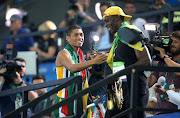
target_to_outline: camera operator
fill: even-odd
[[[165,85],[163,90],[162,87],[157,87],[160,85],[156,84],[155,84],[154,88],[157,93],[157,103],[156,108],[168,108],[177,109],[177,105],[175,105],[167,101],[168,97],[166,93],[167,90],[175,90],[180,88],[180,73],[166,72],[155,72],[149,77],[148,78],[148,86],[151,87],[157,80],[160,76],[164,76],[166,81],[166,85]],[[172,55],[172,58],[167,55],[164,49],[159,47],[155,47],[154,49],[159,51],[160,52],[159,56],[162,60],[163,61],[159,61],[158,66],[178,67],[180,67],[180,31],[177,31],[173,32],[171,37],[172,41],[172,42],[170,46],[170,51]],[[160,112],[156,112],[155,114],[160,114]],[[161,113],[162,115],[162,112]]]
[[[25,74],[26,70],[26,63],[24,59],[20,58],[15,58],[14,61],[18,62],[16,63],[21,63],[21,67],[20,69],[16,69],[16,75],[12,76],[11,78],[7,78],[3,76],[0,76],[0,91],[6,90],[9,89],[13,89],[15,88],[27,86],[23,80],[24,79],[22,79]],[[1,116],[3,116],[8,113],[22,106],[22,95],[19,93],[15,94],[13,94],[3,97],[0,98],[0,110]],[[31,101],[34,99],[38,97],[37,93],[33,91],[29,91],[28,94],[28,100]],[[2,74],[6,72],[7,70],[7,68],[3,68],[0,70],[0,74]],[[13,118],[19,118],[21,117],[20,114]],[[28,112],[28,116],[30,113],[32,112]]]

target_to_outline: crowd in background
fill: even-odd
[[[62,32],[44,34],[41,36],[32,37],[32,36],[17,38],[7,39],[4,43],[2,49],[6,50],[7,49],[14,49],[17,51],[36,51],[38,59],[43,59],[56,57],[59,51],[64,48],[62,44],[68,43],[64,37]],[[90,0],[77,0],[77,2],[69,7],[63,20],[57,25],[52,21],[48,20],[48,19],[38,26],[37,31],[42,32],[42,31],[57,30],[58,28],[62,28],[67,27],[74,24],[82,24],[98,22],[103,20],[102,17],[106,9],[115,4],[108,2],[101,2],[99,6],[100,14],[101,18],[89,12]],[[85,40],[83,48],[87,56],[86,60],[90,59],[89,58],[88,54],[92,54],[97,53],[93,51],[98,51],[108,53],[111,46],[112,46],[114,37],[107,29],[104,24],[84,29]],[[134,25],[140,29],[144,34],[144,36],[150,40],[152,40],[155,36],[154,32],[149,31],[145,30],[143,25],[147,23],[156,23],[160,24],[161,28],[161,35],[170,35],[167,31],[167,24],[163,24],[163,19],[169,15],[167,14],[160,14],[152,17],[144,18],[133,18],[127,22],[131,25]],[[7,36],[23,34],[31,32],[29,28],[23,26],[23,16],[18,14],[10,16],[11,23],[10,27],[10,31]],[[168,106],[159,105],[160,103],[163,104],[161,100],[159,103],[160,96],[156,97],[157,87],[155,92],[153,86],[155,82],[150,87],[150,94],[148,108],[157,108],[166,107]],[[54,103],[55,98],[51,97],[53,98],[48,98],[40,102],[40,103],[30,110],[31,111],[30,115],[44,109]],[[149,8],[149,10],[156,10],[167,9],[173,7],[165,0],[153,0],[153,7]],[[124,11],[127,15],[132,15],[132,16],[136,14],[136,6],[135,1],[129,1],[125,2]],[[32,84],[37,84],[41,83],[46,82],[46,78],[42,75],[37,75],[32,78]],[[29,94],[34,97],[28,100],[30,101],[47,92],[47,88],[43,88]],[[90,85],[104,78],[104,76],[102,73],[99,75],[94,75],[88,78],[97,78],[93,81],[90,81]],[[105,87],[103,87],[98,90],[91,93],[95,95],[95,96],[105,91]],[[15,82],[15,86],[26,86],[26,82],[22,81]],[[152,116],[159,113],[151,112],[147,112],[147,116]],[[7,3],[2,1],[0,11]],[[0,54],[0,60],[7,58],[3,54]],[[53,116],[53,112],[52,114],[45,114],[46,118]],[[173,36],[176,38],[180,38],[178,33]],[[13,95],[9,97],[13,97],[13,102],[16,101]],[[61,44],[59,44],[59,36],[61,39]],[[172,108],[177,108],[177,105],[175,106],[172,105]],[[7,44],[13,44],[13,47],[12,47]],[[97,34],[98,37],[94,38]],[[11,88],[10,86],[5,89]],[[91,75],[91,70],[90,72]],[[23,75],[21,78],[22,79]]]

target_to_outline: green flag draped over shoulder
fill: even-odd
[[[83,63],[85,61],[84,58],[83,53],[81,49],[78,49],[78,53],[79,57],[76,55],[71,45],[69,44],[68,43],[65,47],[65,48],[70,54],[74,63],[80,63],[78,62]],[[57,117],[59,117],[59,113],[63,114],[63,116],[69,116],[74,115],[74,102],[72,102],[65,105],[61,107],[63,108],[56,110],[55,109],[55,113]],[[59,92],[57,95],[57,97],[55,103],[59,102],[66,98],[70,96],[74,93],[74,88],[75,84],[73,84],[65,88],[64,89],[65,93],[63,94],[61,93],[63,92]],[[72,73],[70,71],[70,76],[73,76],[82,75],[83,90],[84,89],[89,87],[87,77],[87,70],[85,69],[80,72]],[[87,95],[82,96],[83,104],[83,111],[85,111],[87,105],[88,95],[90,94],[85,94]],[[91,112],[88,108],[88,114],[86,116],[90,118],[91,114]],[[66,95],[63,98],[62,95]],[[61,73],[56,73],[59,74]]]

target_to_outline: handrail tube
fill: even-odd
[[[56,32],[61,32],[65,31],[68,27],[62,27],[64,28],[59,28],[56,30],[41,31],[33,32],[22,34],[13,35],[0,37],[0,40],[9,39],[14,38],[18,38],[32,36],[40,36],[44,34],[48,34]],[[78,24],[83,28],[85,28],[95,26],[102,24],[104,24],[104,22],[102,21],[97,21],[97,22],[82,24]]]
[[[140,66],[136,65],[138,66],[133,66],[134,69],[140,71],[151,71],[164,72],[180,72],[180,67],[169,67],[155,66]]]
[[[137,109],[136,107],[137,111],[158,111],[156,110],[161,111],[169,112],[170,109],[171,111],[172,112],[180,112],[180,109],[171,109],[159,108],[153,109],[155,108],[141,108],[137,107]]]
[[[59,84],[62,85],[62,84],[67,82],[72,79],[76,77],[67,77],[69,78],[56,80],[45,82],[40,84],[30,85],[23,87],[12,89],[5,90],[0,92],[0,94],[1,92],[0,97],[6,96],[10,94],[19,93],[23,91],[28,91],[35,90],[48,87],[54,86]]]
[[[101,80],[90,86],[84,90],[79,91],[77,94],[74,94],[66,99],[65,99],[61,102],[57,103],[54,105],[50,107],[49,107],[43,111],[40,112],[31,117],[31,118],[35,118],[43,114],[44,113],[48,113],[46,112],[51,111],[59,107],[60,106],[62,106],[66,104],[70,101],[72,101],[76,99],[81,96],[85,95],[85,94],[90,92],[94,90],[95,89],[96,89],[105,84],[107,84],[111,82],[111,81],[115,81],[118,77],[131,72],[132,69],[136,69],[134,70],[140,69],[138,70],[142,71],[142,69],[149,71],[154,70],[152,69],[159,71],[162,69],[162,72],[170,71],[171,73],[172,71],[171,69],[175,70],[175,72],[176,72],[180,71],[178,67],[159,67],[155,68],[157,67],[145,66],[136,66],[132,65],[134,66],[130,66],[125,69],[118,72],[114,74],[112,74],[106,77],[105,79]],[[119,113],[118,115],[116,116],[119,116]],[[124,113],[123,111],[122,113]],[[120,114],[122,116],[121,113]],[[131,109],[130,110],[131,112]]]
[[[79,79],[83,77],[79,76],[75,76],[73,77],[69,77],[67,82],[66,80],[65,83],[61,84],[57,87],[53,89],[39,97],[27,103],[21,107],[5,115],[3,118],[8,118],[21,112],[23,112],[29,108],[30,107],[32,107],[41,101],[54,94],[58,91],[64,88],[65,87],[70,85],[78,81],[80,81],[83,79]]]
[[[47,113],[56,109],[61,106],[63,106],[84,95],[104,85],[116,80],[118,77],[124,75],[125,73],[129,73],[131,71],[132,67],[127,67],[127,68],[118,72],[114,74],[112,74],[108,76],[104,79],[99,81],[85,89],[80,91],[75,94],[74,94],[60,102],[55,104],[54,105],[49,107],[43,111],[39,112],[36,114],[35,114],[29,118],[36,118],[44,114],[45,113]]]
[[[77,105],[83,105],[82,104],[79,100],[78,98],[82,97],[80,96],[81,97],[74,96],[76,97],[72,97],[73,95],[63,100],[62,101],[51,106],[50,106],[42,111],[39,112],[31,116],[30,118],[35,118],[40,117],[46,113],[48,113],[56,109],[69,103],[70,102],[71,102],[77,99],[78,100],[77,104],[78,103]],[[78,90],[75,92],[79,93],[78,92],[79,89],[80,91],[81,84],[80,86],[81,82],[82,81],[78,81],[77,84],[78,84],[77,87],[78,85]],[[82,106],[80,106],[78,110],[76,111],[79,111],[81,114],[80,108],[82,108]],[[74,115],[75,118],[76,116],[80,114],[78,113]],[[73,117],[74,116],[69,116],[69,117]],[[73,98],[75,99],[70,99]],[[76,95],[75,93],[74,95]],[[81,78],[82,80],[82,77]]]
[[[121,113],[114,116],[111,117],[113,118],[119,118],[127,114],[133,110],[129,108],[125,110],[121,112]]]
[[[105,84],[107,84],[111,82],[116,80],[118,77],[123,75],[128,74],[133,70],[131,69],[135,69],[135,71],[141,71],[141,72],[145,70],[148,71],[152,71],[156,70],[154,71],[167,72],[179,72],[180,70],[178,67],[160,67],[144,66],[136,66],[132,65],[134,66],[130,66],[125,69],[118,72],[114,74],[108,75],[105,79],[101,80],[96,83],[92,85],[88,88],[80,91],[75,94],[74,94],[66,99],[63,100],[63,101],[56,104],[50,107],[49,107],[43,111],[40,112],[34,115],[33,117],[37,116],[42,113],[46,113],[58,108],[58,107],[62,106],[66,104],[68,104],[68,102],[70,102],[88,93],[96,89]],[[37,102],[39,101],[38,99]],[[156,111],[158,111],[157,109]]]
[[[142,13],[137,13],[134,15],[132,15],[132,18],[145,17],[150,17],[155,15],[167,13],[180,10],[180,6],[176,6],[178,7],[173,7],[169,9],[170,8],[167,9],[155,10]]]

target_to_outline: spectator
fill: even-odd
[[[134,25],[140,29],[144,34],[146,38],[149,38],[149,34],[147,30],[145,30],[143,25],[147,23],[145,19],[141,18],[135,18],[135,20],[132,16],[132,19],[131,19],[127,22],[131,25]],[[125,6],[124,10],[126,14],[131,15],[131,16],[135,14],[136,12],[136,7],[134,2],[132,1],[127,1],[126,3],[125,1]]]
[[[18,65],[22,67],[15,69],[14,70],[16,74],[17,75],[12,75],[8,74],[7,76],[0,76],[0,91],[3,91],[9,89],[13,89],[15,88],[27,86],[23,80],[22,78],[25,74],[26,70],[26,63],[24,59],[20,58],[16,58],[14,59],[18,64]],[[12,111],[22,106],[22,95],[19,93],[15,94],[13,94],[3,97],[0,98],[0,112],[1,116],[3,116]],[[36,98],[38,97],[37,93],[33,91],[29,91],[28,94],[28,100],[31,101]],[[1,75],[2,74],[5,73],[7,68],[4,68],[0,70]],[[15,116],[13,117],[15,118],[21,118],[20,114]],[[32,115],[30,110],[28,113],[28,116]]]
[[[34,113],[40,112],[41,111],[45,109],[51,105],[52,105],[51,100],[50,102],[50,98],[51,97],[47,98],[39,103],[34,107]],[[32,83],[34,84],[38,84],[46,82],[46,77],[45,79],[44,75],[37,75],[32,78]],[[47,93],[47,88],[44,88],[36,90],[38,94],[38,96],[40,96],[46,93]],[[51,114],[47,114],[42,117],[45,118],[43,117],[47,118],[51,118]]]
[[[155,47],[156,50],[160,51],[160,58],[163,60],[158,63],[158,66],[178,67],[180,67],[180,31],[176,31],[174,32],[173,32],[171,37],[172,41],[172,44],[170,46],[170,51],[172,54],[172,58],[169,57],[166,53],[164,49],[159,47]],[[148,79],[148,84],[150,88],[157,80],[160,76],[164,76],[166,79],[166,85],[164,87],[165,90],[174,89],[176,89],[175,90],[180,88],[180,73],[164,72],[154,72]],[[168,108],[177,109],[177,105],[175,105],[167,101],[168,96],[167,96],[165,92],[159,89],[157,83],[154,88],[157,93],[157,108]],[[165,112],[163,112],[156,112],[156,114],[161,114]]]
[[[112,40],[111,42],[112,36],[112,34],[111,36],[107,28],[103,25],[101,26],[99,26],[97,32],[99,36],[100,40],[97,42],[96,43],[97,48],[98,50],[107,49],[111,47],[112,45]],[[103,16],[105,10],[110,6],[108,2],[101,2],[100,4],[100,8],[101,16]]]
[[[66,27],[64,26],[69,26],[75,24],[82,24],[96,22],[97,16],[93,14],[88,11],[90,4],[90,0],[77,0],[77,2],[70,7],[66,14],[66,16],[64,20],[60,23],[59,28]],[[88,28],[84,28],[83,30],[85,34],[85,36],[84,34],[86,40],[85,41],[83,47],[81,49],[84,51],[85,55],[87,51],[91,49],[91,46],[92,42],[93,41],[89,40],[89,34],[93,29],[94,31],[94,27],[89,28],[88,26]],[[59,34],[60,37],[63,37],[62,34]],[[63,43],[64,45],[64,42]]]
[[[37,46],[31,49],[35,51],[36,51],[38,55],[39,60],[41,58],[50,58],[56,56],[57,52],[58,52],[58,48],[56,38],[55,40],[56,33],[51,33],[53,34],[43,34],[42,36],[42,40],[38,41],[37,45],[35,45]],[[51,21],[47,20],[49,21],[46,21],[39,26],[38,31],[42,31],[55,30],[57,29],[56,25]]]
[[[163,23],[162,25],[162,21],[164,17],[166,17],[167,14],[158,14],[153,16],[152,16],[148,18],[147,17],[147,22],[150,23],[156,23],[160,24],[161,30],[161,34],[163,35],[167,35],[167,29]],[[171,7],[168,3],[167,4],[165,0],[155,0],[154,4],[152,8],[149,10],[154,10],[154,11],[158,10],[156,11],[160,10],[165,9],[163,10],[167,10]],[[153,33],[155,32],[150,32],[150,39],[153,39],[155,34]]]
[[[3,45],[3,49],[6,49],[6,44],[9,44],[10,43],[14,45],[14,49],[18,51],[27,51],[31,50],[34,45],[34,41],[33,37],[30,36],[28,37],[14,38],[5,40],[4,44]],[[10,19],[11,22],[10,31],[8,35],[10,36],[11,35],[17,35],[26,33],[30,33],[28,31],[23,28],[22,27],[22,20],[21,16],[17,15],[12,15]]]
[[[90,0],[77,0],[77,2],[71,6],[70,7],[66,14],[66,16],[64,20],[59,24],[59,28],[60,28],[71,25],[76,24],[80,24],[90,22],[96,22],[96,20],[95,16],[90,13],[89,13],[88,9],[90,5]]]

